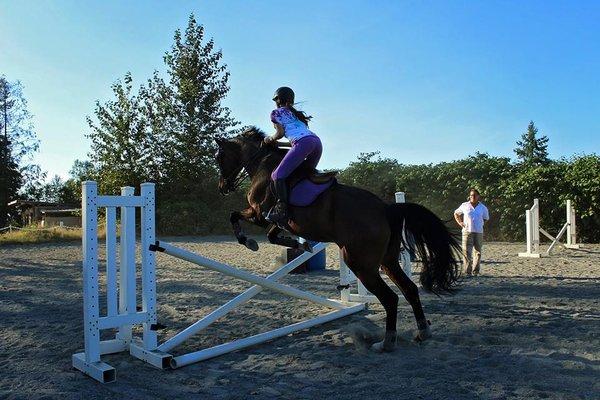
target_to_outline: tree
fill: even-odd
[[[546,136],[537,137],[538,130],[535,126],[533,121],[530,121],[526,132],[521,135],[521,140],[516,142],[518,147],[514,149],[518,159],[525,165],[539,165],[546,164],[549,160],[547,147],[549,138]]]
[[[122,82],[118,81],[111,86],[116,99],[101,104],[98,100],[95,110],[96,119],[86,118],[91,131],[88,135],[92,143],[90,157],[98,170],[100,181],[100,190],[106,193],[114,193],[120,186],[127,185],[136,186],[149,178],[149,167],[153,162],[152,151],[152,139],[149,135],[146,118],[140,109],[138,96],[133,92],[133,81],[131,74],[127,73]]]
[[[398,170],[400,166],[397,160],[381,157],[378,152],[360,153],[357,161],[351,162],[349,166],[340,174],[339,178],[342,183],[363,188],[371,191],[387,201],[394,202],[394,195],[396,191],[396,178],[398,175]]]
[[[198,25],[192,13],[184,34],[177,30],[174,36],[174,44],[164,57],[170,79],[170,84],[172,91],[172,110],[175,114],[173,122],[169,146],[163,146],[162,159],[168,169],[167,174],[176,180],[179,186],[183,182],[194,184],[200,181],[208,174],[215,172],[214,166],[215,138],[221,137],[238,124],[231,116],[230,110],[221,104],[229,90],[228,82],[229,76],[226,65],[222,63],[222,51],[214,49],[215,45],[213,38],[205,41],[204,26]]]
[[[66,204],[79,204],[81,197],[81,182],[88,180],[98,180],[98,172],[95,168],[92,162],[88,161],[75,160],[71,169],[69,172],[70,178],[65,181],[59,193],[59,202]]]
[[[213,156],[216,149],[214,138],[223,136],[238,124],[231,116],[230,110],[221,104],[229,90],[228,84],[229,74],[225,65],[221,62],[223,52],[214,50],[214,40],[205,40],[204,28],[191,16],[184,34],[177,30],[174,36],[174,43],[164,57],[169,79],[167,84],[157,71],[138,91],[133,90],[133,78],[128,72],[123,80],[115,83],[112,88],[115,98],[105,103],[96,102],[95,119],[87,117],[91,131],[88,135],[92,142],[90,158],[98,169],[102,191],[113,191],[123,184],[136,185],[148,179],[163,185],[170,184],[169,192],[181,188],[184,193],[198,195],[205,191],[199,188],[206,178],[215,179],[216,173]]]
[[[27,109],[27,102],[22,93],[22,85],[18,82],[9,82],[5,76],[0,76],[0,227],[6,225],[8,218],[8,212],[7,203],[17,198],[19,191],[23,186],[40,180],[39,167],[29,163],[33,155],[38,149],[38,143],[31,119],[31,115]]]
[[[10,210],[8,206],[9,202],[15,199],[17,193],[22,184],[22,178],[17,165],[12,156],[10,148],[10,143],[4,135],[0,139],[0,228],[8,225]]]

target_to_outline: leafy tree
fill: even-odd
[[[5,139],[10,141],[10,145],[12,156],[17,164],[22,168],[28,168],[27,163],[39,148],[39,142],[35,133],[32,121],[32,117],[27,108],[27,102],[24,96],[20,82],[8,82],[4,76],[0,76],[0,111],[1,115],[0,122]]]
[[[12,156],[10,147],[10,143],[3,134],[0,138],[0,227],[8,226],[10,210],[8,206],[9,202],[15,199],[17,193],[22,183],[22,177],[17,165]]]
[[[538,165],[547,163],[549,161],[547,147],[549,138],[546,136],[537,137],[538,130],[535,126],[533,121],[530,121],[526,132],[521,135],[521,140],[516,142],[518,147],[514,149],[518,159],[524,164],[529,165]]]
[[[75,160],[73,166],[69,172],[70,178],[65,181],[59,195],[59,202],[66,204],[79,204],[81,197],[81,182],[88,180],[98,180],[98,172],[91,161],[87,161]]]
[[[396,191],[396,178],[400,165],[397,160],[386,158],[381,158],[378,152],[360,153],[356,162],[351,162],[349,166],[341,172],[339,178],[342,183],[367,189],[390,202],[394,201],[394,195]]]
[[[596,243],[600,241],[600,156],[595,154],[574,157],[568,161],[565,171],[564,179],[568,185],[570,191],[565,195],[563,194],[562,200],[570,199],[574,201],[578,219],[578,240]]]
[[[88,135],[92,143],[90,157],[98,171],[100,190],[106,193],[114,193],[125,184],[135,186],[150,178],[153,163],[152,150],[152,138],[148,129],[147,119],[140,109],[140,100],[133,92],[133,81],[131,74],[127,73],[122,81],[117,81],[112,87],[115,98],[103,104],[96,102],[95,114],[97,119],[86,118],[91,131]]]
[[[169,51],[165,54],[164,59],[170,79],[172,111],[176,114],[170,131],[169,146],[163,146],[162,160],[165,164],[168,177],[175,178],[176,187],[188,183],[194,186],[209,174],[214,175],[214,154],[216,147],[214,139],[224,135],[238,123],[231,117],[230,110],[221,104],[229,90],[228,82],[229,76],[226,65],[222,63],[222,52],[215,49],[214,39],[205,40],[205,33],[203,25],[198,25],[193,15],[191,15],[184,33],[179,30],[175,32],[174,43]]]
[[[227,221],[228,209],[241,207],[243,195],[221,198],[217,192],[218,174],[214,163],[215,139],[233,132],[238,123],[231,117],[230,110],[221,104],[229,90],[228,81],[229,75],[220,50],[216,50],[213,39],[206,40],[204,29],[191,15],[185,32],[175,31],[173,47],[164,55],[168,78],[166,82],[157,71],[138,90],[134,89],[133,80],[130,74],[113,85],[114,99],[104,103],[96,102],[95,119],[87,118],[90,130],[88,135],[92,142],[90,158],[97,172],[100,190],[106,193],[116,193],[121,185],[135,186],[144,181],[157,182],[157,196],[161,205],[157,210],[157,220],[163,232],[194,233],[206,233],[223,225],[222,221]]]
[[[42,176],[37,165],[30,164],[31,158],[38,148],[38,143],[31,120],[31,115],[27,109],[27,101],[23,95],[21,83],[17,82],[9,82],[5,76],[0,76],[0,227],[6,225],[9,217],[7,203],[19,197],[19,191],[22,187],[39,181]]]

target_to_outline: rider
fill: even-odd
[[[277,202],[266,217],[271,222],[281,224],[287,222],[288,218],[287,210],[288,200],[288,192],[286,180],[296,168],[306,160],[309,167],[316,168],[322,154],[322,145],[318,136],[308,129],[308,122],[312,117],[306,115],[303,111],[299,111],[294,108],[294,91],[288,87],[280,87],[275,92],[273,99],[277,107],[271,114],[271,119],[276,129],[276,134],[264,138],[265,144],[270,144],[285,136],[291,143],[291,148],[271,175],[274,182]]]

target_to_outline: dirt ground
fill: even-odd
[[[482,276],[462,281],[458,295],[440,298],[430,294],[421,294],[425,311],[432,324],[433,338],[421,344],[411,341],[415,324],[410,306],[401,298],[398,325],[400,339],[397,351],[387,354],[373,354],[358,337],[360,332],[382,333],[384,313],[380,305],[371,305],[367,311],[273,341],[173,371],[161,371],[123,354],[106,356],[102,359],[117,368],[117,382],[103,385],[71,368],[71,355],[83,348],[81,251],[78,243],[0,247],[0,399],[179,399],[600,399],[600,245],[589,245],[579,250],[558,249],[550,259],[519,259],[516,254],[525,249],[523,244],[493,243],[485,244]],[[158,257],[158,281],[159,321],[168,327],[160,337],[169,337],[250,286],[160,253]],[[326,309],[265,291],[257,297],[176,350],[179,354],[247,336],[317,315]],[[254,254],[226,237],[164,239],[200,254],[264,275],[277,268],[274,261],[281,249],[260,241],[261,249]],[[283,281],[328,297],[338,297],[337,251],[332,245],[328,250],[328,268],[324,271],[286,277]],[[416,263],[414,280],[420,267]]]

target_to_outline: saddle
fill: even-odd
[[[298,177],[294,172],[288,179],[288,184],[290,188],[294,187],[296,183],[303,179],[307,179],[311,182],[318,185],[328,183],[337,177],[338,171],[333,171],[323,172],[316,170],[314,170],[307,173],[303,174],[298,173]]]
[[[337,171],[324,172],[320,172],[314,169],[302,168],[301,165],[287,180],[289,191],[289,204],[293,206],[309,206],[316,200],[319,195],[327,190],[337,182],[336,179]]]

